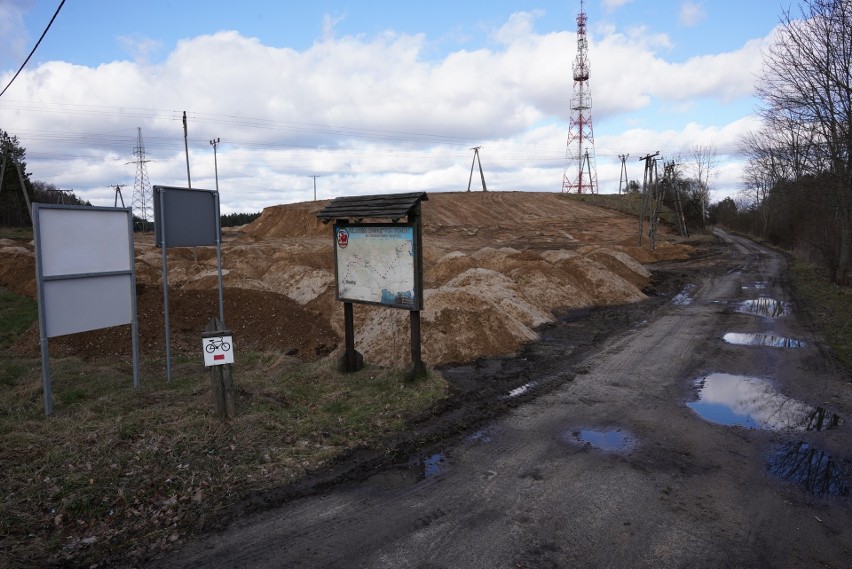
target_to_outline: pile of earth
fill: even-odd
[[[637,246],[637,218],[568,198],[565,194],[517,192],[432,193],[422,204],[423,226],[425,305],[422,315],[423,360],[429,365],[466,362],[482,357],[516,352],[524,343],[538,339],[537,326],[554,320],[554,310],[635,303],[644,299],[650,273],[643,264],[688,257],[692,247],[681,243],[666,227],[659,228],[656,249]],[[222,258],[226,325],[234,332],[235,348],[283,352],[305,359],[316,359],[341,350],[343,331],[342,305],[336,300],[331,228],[315,219],[325,201],[267,207],[254,223],[223,232]],[[200,334],[209,318],[218,314],[216,254],[214,247],[168,249],[169,308],[174,352],[199,353]],[[371,306],[355,305],[356,348],[372,363],[402,367],[410,363],[408,315],[405,311]],[[135,236],[140,345],[143,354],[164,353],[162,255],[150,233]],[[50,339],[51,355],[71,353],[86,356],[129,353],[129,331],[121,327]],[[32,244],[0,241],[0,286],[31,296],[36,292]],[[38,352],[38,331],[34,326],[14,345],[15,351],[31,354]]]

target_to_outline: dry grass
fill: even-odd
[[[852,286],[842,287],[829,282],[825,270],[798,258],[791,264],[790,274],[795,294],[835,355],[848,370],[852,371]]]
[[[641,211],[642,203],[642,193],[627,193],[625,194],[564,194],[567,198],[617,211],[634,216],[638,218]],[[660,219],[671,224],[676,224],[676,214],[672,209],[664,205],[659,213]]]
[[[40,362],[0,354],[0,438],[0,483],[4,489],[0,517],[0,567],[30,567],[53,563],[85,565],[119,557],[128,561],[155,553],[220,517],[227,507],[250,492],[280,487],[358,447],[380,448],[390,433],[406,429],[406,422],[445,397],[446,383],[436,374],[414,384],[405,383],[402,370],[366,369],[356,374],[341,376],[331,361],[307,364],[275,354],[238,354],[234,365],[238,416],[228,423],[213,416],[208,373],[197,360],[174,360],[172,383],[166,384],[162,362],[143,362],[141,389],[132,389],[132,369],[128,362],[61,359],[50,362],[54,397],[54,416],[43,417]]]

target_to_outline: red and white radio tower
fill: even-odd
[[[588,58],[588,43],[586,33],[586,17],[583,0],[581,0],[579,13],[577,17],[577,54],[572,67],[574,83],[567,143],[566,162],[563,178],[563,192],[588,193],[597,193],[597,176],[595,162],[593,129],[591,112],[592,102],[589,84],[590,68]]]

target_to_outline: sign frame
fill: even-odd
[[[415,222],[401,223],[352,223],[339,221],[333,224],[334,245],[335,295],[337,301],[373,305],[415,311],[423,310],[423,301],[421,271],[421,260],[419,236]],[[378,301],[342,294],[341,285],[340,249],[349,246],[341,244],[341,231],[346,232],[347,242],[353,230],[370,229],[384,229],[382,228],[404,229],[410,232],[411,250],[411,268],[412,298],[410,302],[400,301],[399,297],[389,301]],[[380,296],[381,291],[377,291]]]
[[[39,324],[42,364],[45,415],[52,415],[52,392],[49,361],[49,338],[64,335],[127,324],[131,325],[133,369],[133,386],[139,388],[139,349],[137,311],[135,261],[132,212],[130,208],[84,206],[35,203],[32,208]]]
[[[222,266],[222,247],[219,190],[156,185],[152,188],[154,193],[155,245],[161,248],[166,361],[166,380],[170,383],[172,378],[171,355],[171,343],[169,309],[167,248],[174,247],[216,246],[219,308],[219,320],[224,321],[223,279]],[[206,215],[206,219],[199,215],[198,208],[204,210],[200,213]]]

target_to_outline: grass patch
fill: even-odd
[[[26,567],[53,564],[87,565],[120,560],[128,566],[220,518],[223,512],[247,494],[286,485],[357,447],[381,450],[391,434],[404,430],[412,418],[423,413],[446,396],[446,382],[435,373],[416,383],[405,382],[404,371],[368,367],[356,374],[340,375],[331,359],[308,364],[277,354],[245,353],[234,367],[237,415],[230,423],[213,416],[209,373],[196,358],[173,360],[171,383],[166,383],[163,361],[142,361],[141,388],[132,388],[132,368],[128,361],[63,358],[50,361],[55,408],[51,417],[44,417],[39,360],[15,358],[4,348],[0,354],[0,476],[4,494],[0,504],[0,567]]]
[[[596,206],[618,211],[622,213],[634,216],[638,218],[642,210],[642,193],[625,193],[623,194],[559,194],[564,198],[591,204]],[[676,214],[670,207],[663,205],[658,213],[660,218],[664,221],[676,226],[677,220]]]
[[[791,264],[789,273],[795,295],[835,355],[848,370],[852,370],[852,287],[839,286],[829,282],[825,269],[796,258]]]
[[[0,229],[0,239],[9,239],[17,241],[28,242],[33,240],[33,229],[30,227],[8,227],[2,226]]]
[[[38,310],[36,301],[10,292],[4,288],[0,287],[0,349],[7,349],[20,334],[31,326],[38,318]]]

